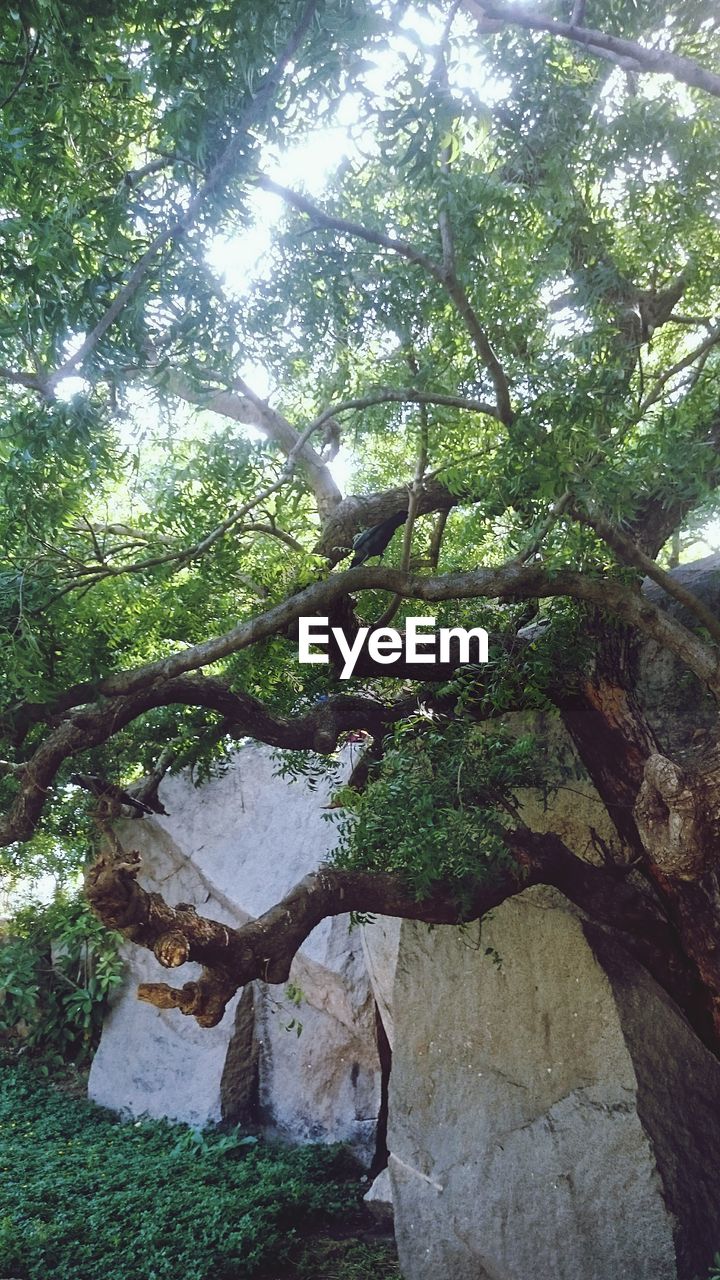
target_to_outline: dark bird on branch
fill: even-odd
[[[389,544],[395,531],[407,520],[407,511],[402,511],[394,514],[375,526],[361,532],[353,541],[354,555],[350,568],[357,567],[373,556],[381,556]]]

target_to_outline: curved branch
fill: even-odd
[[[690,87],[699,88],[715,96],[720,96],[720,76],[703,68],[692,60],[666,50],[648,48],[636,42],[604,33],[598,30],[555,20],[517,6],[497,5],[486,0],[466,0],[466,8],[478,18],[549,33],[584,46],[589,53],[612,55],[612,59],[629,65],[635,71],[667,74]]]
[[[78,754],[101,745],[141,715],[156,708],[177,705],[201,707],[223,715],[223,733],[240,738],[248,736],[280,748],[301,750],[308,748],[324,755],[334,751],[343,732],[361,729],[378,738],[398,719],[407,714],[415,700],[411,697],[386,704],[365,695],[338,694],[293,717],[277,716],[251,695],[230,690],[222,681],[196,676],[186,676],[178,679],[158,680],[143,689],[111,701],[77,708],[53,728],[26,764],[12,767],[12,775],[19,781],[19,791],[0,825],[0,847],[30,839],[42,814],[50,788],[64,762]]]
[[[617,582],[568,571],[549,573],[540,566],[511,562],[499,567],[428,578],[387,568],[363,566],[334,575],[220,636],[139,668],[120,673],[94,685],[77,686],[52,705],[26,709],[25,726],[67,712],[23,768],[20,791],[0,828],[0,846],[30,838],[38,822],[51,784],[66,759],[103,742],[149,709],[177,702],[215,710],[226,716],[229,732],[246,733],[277,745],[331,751],[343,729],[364,728],[374,734],[408,710],[402,703],[386,706],[368,698],[339,695],[290,720],[274,716],[250,695],[233,693],[222,682],[189,677],[189,673],[284,630],[300,616],[325,616],[334,602],[359,589],[385,589],[404,597],[427,601],[480,598],[504,600],[566,596],[604,609],[655,640],[682,660],[716,697],[720,697],[720,652],[638,593]]]
[[[28,707],[24,718],[28,724],[53,717],[100,697],[123,698],[220,661],[271,636],[283,632],[299,618],[325,616],[335,601],[360,590],[386,590],[406,598],[433,603],[456,599],[520,600],[564,596],[602,608],[669,649],[694,672],[715,696],[720,696],[720,653],[637,592],[612,579],[570,570],[549,571],[541,565],[510,561],[502,565],[430,577],[382,566],[364,565],[328,576],[227,632],[140,667],[120,672],[97,682],[78,685],[39,710]]]
[[[720,644],[720,620],[694,593],[690,591],[674,576],[663,569],[616,526],[591,505],[584,509],[573,503],[572,515],[579,522],[591,527],[598,535],[616,554],[620,560],[635,567],[654,581],[668,594],[693,614],[716,642]]]
[[[22,27],[26,45],[22,68],[16,81],[5,97],[0,103],[0,111],[4,110],[12,101],[25,83],[30,64],[36,55],[40,42],[40,32],[36,34],[34,42],[31,44],[30,33],[23,22]]]
[[[327,407],[312,423],[313,431],[318,430],[330,419],[342,413],[355,409],[361,409],[384,403],[415,403],[425,405],[435,405],[456,408],[462,411],[481,413],[497,419],[497,409],[488,403],[459,396],[420,391],[413,388],[378,388],[361,396],[336,402]]]
[[[278,444],[287,457],[300,467],[315,498],[321,522],[330,518],[342,497],[329,469],[309,442],[310,430],[300,432],[281,414],[272,408],[243,381],[239,379],[234,390],[213,388],[208,390],[198,388],[180,370],[163,370],[160,380],[164,389],[186,402],[256,428]],[[318,423],[312,423],[312,431],[316,429]]]
[[[496,870],[491,882],[453,887],[439,882],[428,897],[416,899],[400,876],[322,867],[302,879],[282,900],[259,917],[235,929],[197,914],[192,906],[170,907],[158,893],[149,893],[136,883],[141,861],[138,854],[123,855],[114,840],[115,853],[103,853],[88,873],[85,891],[94,910],[105,923],[151,951],[165,968],[174,968],[192,960],[204,965],[201,978],[176,990],[163,983],[141,984],[137,996],[161,1009],[176,1008],[205,1026],[217,1025],[236,990],[256,979],[275,984],[287,981],[294,956],[314,928],[326,917],[352,912],[397,916],[433,924],[456,924],[478,918],[532,884],[544,883],[555,886],[595,919],[627,932],[629,945],[636,949],[661,982],[677,989],[681,984],[671,964],[678,960],[683,982],[688,983],[687,965],[683,963],[670,925],[627,880],[622,872],[583,864],[555,835],[538,835],[522,828],[505,837],[514,864]]]
[[[408,506],[409,488],[406,484],[379,493],[359,495],[348,495],[335,509],[323,527],[322,534],[316,548],[317,553],[325,556],[334,565],[344,558],[352,548],[355,535],[364,528],[369,528]],[[461,495],[452,492],[435,478],[438,472],[426,474],[422,490],[418,502],[418,516],[441,512],[448,512],[463,499]],[[457,464],[450,462],[441,469],[446,471]]]
[[[246,522],[237,529],[238,538],[248,533],[257,533],[281,542],[290,549],[301,554],[305,550],[300,542],[287,532],[272,525],[258,522]]]

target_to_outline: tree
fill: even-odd
[[[145,986],[143,997],[214,1025],[237,987],[257,977],[280,983],[305,935],[326,915],[351,910],[450,923],[476,917],[532,882],[554,884],[591,915],[619,927],[715,1051],[720,1047],[720,913],[715,855],[718,776],[707,764],[670,759],[633,692],[636,646],[648,637],[674,655],[715,699],[720,693],[720,620],[666,571],[681,532],[711,519],[720,475],[718,256],[717,24],[706,1],[629,6],[598,0],[587,28],[582,3],[536,11],[475,3],[400,5],[387,0],[123,1],[111,5],[25,0],[3,14],[2,369],[2,840],[6,871],[76,864],[91,852],[86,889],[98,915],[173,968],[192,958],[205,966],[197,984]],[[125,807],[156,810],[158,784],[169,769],[212,770],[247,735],[292,753],[290,768],[306,769],[361,731],[368,748],[339,800],[348,815],[338,854],[260,919],[232,931],[140,888],[136,855],[120,847],[111,819]],[[505,736],[497,721],[505,710],[556,707],[618,829],[601,865],[522,823],[514,793],[539,775],[530,743]],[[297,663],[297,619],[325,616],[350,639],[430,607],[442,625],[487,628],[491,662],[380,665],[363,650],[349,687],[335,646],[329,667]],[[359,532],[407,515],[381,563],[341,567]],[[286,177],[293,155],[315,165],[336,137],[343,145],[326,185],[311,192]],[[640,593],[646,575],[685,607],[684,621]],[[271,243],[258,271],[247,251],[273,217]],[[338,446],[356,492],[340,492]]]

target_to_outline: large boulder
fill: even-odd
[[[401,1267],[407,1280],[526,1280],[529,1275],[553,1276],[553,1280],[685,1280],[704,1274],[720,1239],[720,1199],[717,1176],[720,1145],[720,1064],[702,1045],[672,1003],[611,932],[589,924],[555,891],[537,887],[506,903],[482,923],[463,930],[402,924],[393,998],[395,1047],[390,1085],[389,1164]]]
[[[254,983],[232,1002],[219,1026],[201,1030],[192,1019],[139,1002],[135,994],[139,982],[167,980],[167,975],[148,950],[126,947],[127,978],[106,1021],[90,1074],[89,1093],[95,1101],[130,1115],[162,1116],[199,1126],[224,1119],[259,1125],[265,1132],[293,1140],[347,1141],[367,1160],[373,1155],[380,1093],[374,1002],[364,961],[359,930],[351,930],[347,915],[324,921],[312,934],[295,960],[290,978],[294,991]],[[203,914],[235,926],[269,908],[322,859],[334,841],[334,829],[322,816],[328,793],[277,777],[270,751],[249,745],[241,749],[227,774],[196,789],[186,777],[170,778],[161,791],[168,816],[121,823],[117,831],[126,848],[139,850],[142,858],[141,884],[148,889],[161,891],[170,903],[190,902]],[[182,969],[183,982],[195,976],[196,965]]]

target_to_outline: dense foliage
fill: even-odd
[[[397,729],[384,754],[383,767],[360,794],[347,787],[336,796],[343,805],[339,844],[330,858],[334,866],[361,867],[377,871],[400,871],[418,898],[426,897],[437,880],[473,885],[509,860],[501,831],[517,821],[517,808],[512,799],[518,788],[538,781],[534,738],[527,736],[512,741],[482,732],[462,720],[446,723],[441,719],[427,727],[410,718]]]
[[[66,1097],[25,1070],[3,1067],[0,1076],[0,1262],[4,1273],[32,1280],[169,1280],[181,1274],[189,1280],[240,1280],[240,1276],[317,1275],[312,1250],[302,1240],[340,1220],[355,1221],[361,1187],[356,1170],[339,1147],[270,1148],[236,1132],[200,1134],[180,1126],[148,1122],[124,1124],[89,1103]],[[339,1275],[351,1280],[397,1275],[388,1251],[381,1243],[365,1248],[356,1243]]]
[[[15,913],[7,936],[0,935],[0,1036],[16,1049],[64,1061],[86,1062],[96,1048],[110,995],[122,981],[122,964],[118,953],[119,935],[106,930],[81,897],[58,898],[48,906],[29,905]]]
[[[25,0],[3,12],[0,361],[2,380],[0,625],[7,805],[17,796],[21,766],[47,733],[47,711],[78,683],[91,691],[113,673],[162,659],[266,609],[327,570],[317,542],[339,493],[323,462],[334,446],[320,427],[287,464],[297,433],[324,414],[342,437],[341,463],[351,489],[369,497],[412,482],[425,493],[402,564],[445,572],[541,552],[544,566],[612,576],[615,554],[584,519],[589,505],[626,524],[652,504],[696,525],[714,508],[717,350],[717,100],[674,79],[640,75],[565,42],[509,25],[486,35],[466,8],[345,0],[317,4],[130,0],[108,6]],[[118,731],[58,762],[48,814],[28,851],[5,853],[7,870],[72,870],[88,848],[78,791],[64,784],[77,767],[126,783],[150,771],[170,741],[173,769],[221,758],[233,742],[227,721],[181,697],[123,719]],[[325,668],[298,666],[291,640],[275,633],[252,647],[230,647],[211,669],[233,686],[261,698],[274,715],[293,714],[338,686]],[[654,39],[710,67],[718,40],[708,3],[623,5],[597,0],[592,22],[632,41]],[[464,616],[513,631],[514,611],[448,602],[435,607],[440,622]],[[518,700],[518,675],[506,661],[495,675],[497,706]],[[367,591],[358,603],[360,621],[380,617],[389,596]],[[303,173],[313,194],[308,205],[294,190],[271,191],[292,172]],[[398,536],[385,563],[402,557]],[[287,70],[281,57],[296,32]]]

